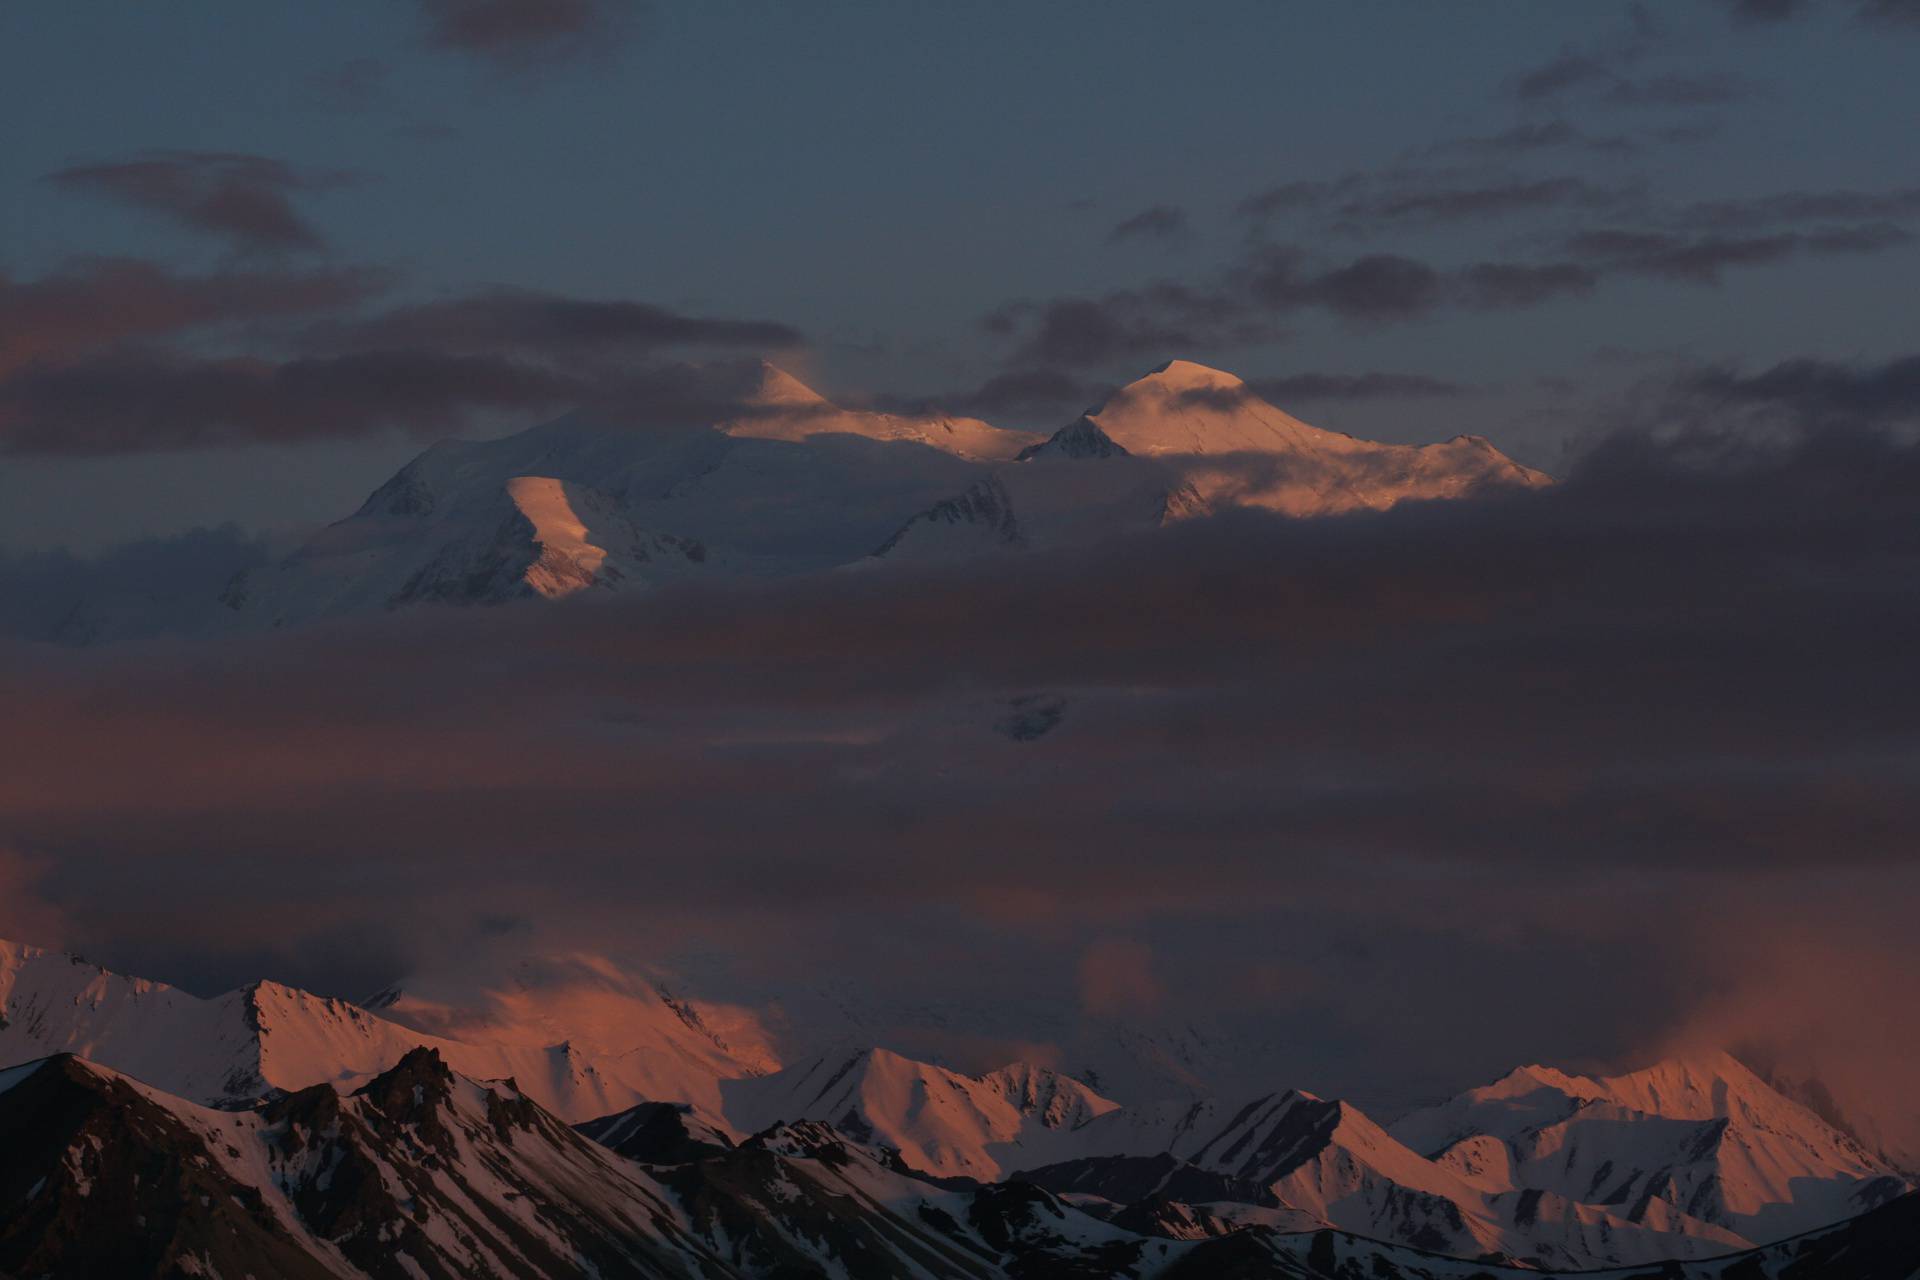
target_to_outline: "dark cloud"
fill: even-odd
[[[756,400],[762,368],[755,360],[575,368],[499,354],[396,347],[279,360],[256,357],[197,358],[156,350],[119,350],[56,366],[34,366],[0,381],[0,453],[49,456],[93,456],[363,437],[391,432],[430,437],[458,432],[485,415],[580,408],[633,430],[668,431],[757,416],[794,417],[835,412],[831,406],[767,405]]]
[[[335,321],[314,328],[309,341],[327,349],[416,348],[461,352],[531,353],[548,357],[627,356],[668,347],[749,348],[762,351],[801,345],[804,336],[793,327],[773,321],[698,318],[651,304],[626,300],[583,299],[534,291],[497,289],[441,301],[396,306],[369,317]]]
[[[987,332],[1021,339],[1008,362],[1019,367],[1083,368],[1182,350],[1252,341],[1271,333],[1246,303],[1223,292],[1160,281],[1140,288],[1088,298],[1063,298],[1040,302],[1022,300],[1003,305],[982,319]]]
[[[1342,190],[1351,190],[1358,179],[1350,178],[1333,181],[1295,181],[1270,187],[1246,197],[1237,205],[1237,212],[1244,217],[1261,220],[1296,211],[1317,209]]]
[[[1628,5],[1622,26],[1608,36],[1583,45],[1566,45],[1553,58],[1516,76],[1511,87],[1512,95],[1524,104],[1539,105],[1589,93],[1612,105],[1692,108],[1721,104],[1751,95],[1755,88],[1740,78],[1709,72],[1685,70],[1645,71],[1645,64],[1673,51],[1673,39],[1645,4]]]
[[[1666,34],[1645,4],[1636,3],[1626,6],[1620,27],[1603,37],[1583,45],[1564,45],[1554,57],[1516,77],[1512,87],[1514,95],[1523,101],[1536,102],[1551,99],[1572,91],[1599,85],[1619,85],[1627,70],[1660,50]]]
[[[1601,273],[1585,262],[1514,263],[1483,262],[1447,269],[1400,253],[1365,254],[1331,265],[1315,261],[1298,248],[1262,243],[1204,288],[1166,283],[1096,297],[1012,302],[988,314],[982,324],[990,333],[1018,340],[1007,361],[1016,368],[1074,369],[1107,366],[1167,352],[1274,340],[1279,334],[1270,316],[1318,310],[1353,325],[1374,326],[1416,321],[1451,307],[1491,310],[1526,308],[1593,293]]]
[[[198,275],[179,274],[146,261],[119,258],[92,258],[72,262],[52,274],[28,282],[0,277],[0,376],[34,362],[59,362],[117,342],[161,338],[225,326],[314,315],[351,307],[388,289],[392,278],[384,272],[346,269],[297,272],[230,270]]]
[[[1528,307],[1592,292],[1598,281],[1594,273],[1576,264],[1479,263],[1457,270],[1442,270],[1424,262],[1398,255],[1367,255],[1335,269],[1304,273],[1295,254],[1269,253],[1257,262],[1247,281],[1250,291],[1264,304],[1281,310],[1316,306],[1344,319],[1368,324],[1418,319],[1450,305],[1459,305],[1488,310]]]
[[[1724,6],[1736,21],[1751,24],[1771,24],[1816,13],[1821,7],[1812,0],[1721,0]],[[1861,22],[1898,24],[1907,23],[1920,24],[1920,3],[1915,0],[1857,0],[1853,7],[1856,16]]]
[[[1272,255],[1248,277],[1248,286],[1254,297],[1267,306],[1282,310],[1308,306],[1323,308],[1343,318],[1363,322],[1387,322],[1407,319],[1433,310],[1444,300],[1445,286],[1441,273],[1426,263],[1396,254],[1369,254],[1332,269],[1302,273],[1292,255]]]
[[[1854,428],[1909,426],[1920,422],[1920,355],[1865,366],[1810,359],[1783,362],[1751,375],[1724,366],[1690,370],[1676,381],[1675,392],[1697,412],[1725,412],[1729,407],[1755,409],[1799,422],[1828,426],[1839,424]]]
[[[255,358],[197,359],[153,353],[120,353],[25,369],[0,382],[0,451],[18,455],[100,455],[359,437],[392,429],[427,435],[448,433],[481,408],[530,409],[564,403],[584,395],[582,385],[547,368],[493,358],[409,350],[377,351],[279,362]]]
[[[1611,82],[1615,78],[1606,64],[1595,56],[1570,52],[1560,54],[1548,62],[1520,76],[1514,87],[1515,96],[1527,101],[1536,101],[1553,97],[1575,88],[1598,82]]]
[[[303,172],[277,159],[243,153],[169,151],[148,153],[123,160],[70,167],[48,175],[48,181],[64,189],[102,196],[141,210],[157,213],[190,230],[220,237],[242,249],[276,251],[318,249],[325,243],[319,232],[293,205],[295,194],[324,190],[353,179],[349,174]]]
[[[481,58],[501,68],[515,70],[574,59],[600,51],[621,36],[640,0],[416,0],[428,25],[429,44],[442,49]]]
[[[1374,372],[1355,374],[1333,374],[1308,372],[1280,377],[1249,379],[1238,385],[1198,387],[1180,392],[1170,400],[1176,407],[1227,410],[1258,402],[1282,407],[1307,402],[1453,397],[1466,393],[1470,389],[1461,384],[1428,376]],[[1242,470],[1249,475],[1264,470],[1253,460],[1247,460]]]
[[[1649,200],[1643,184],[1603,184],[1576,177],[1472,179],[1453,172],[1394,167],[1322,181],[1297,181],[1256,193],[1241,202],[1238,211],[1255,225],[1256,237],[1270,221],[1291,214],[1310,214],[1330,230],[1354,234],[1373,234],[1410,227],[1473,222],[1519,214],[1544,215],[1556,211],[1606,215],[1621,222],[1620,234],[1652,236],[1716,235],[1733,265],[1735,240],[1765,237],[1726,237],[1733,232],[1797,233],[1774,249],[1776,257],[1791,254],[1794,244],[1817,251],[1877,250],[1901,243],[1900,224],[1920,217],[1920,189],[1796,191],[1668,206]],[[1756,260],[1769,260],[1765,248],[1755,247]]]
[[[1643,198],[1640,185],[1603,184],[1575,176],[1533,177],[1496,176],[1396,165],[1374,171],[1351,173],[1336,179],[1290,182],[1255,193],[1239,203],[1237,212],[1258,227],[1288,215],[1310,214],[1328,230],[1348,234],[1370,234],[1410,227],[1468,223],[1559,210],[1590,211],[1620,209],[1636,204]]]
[[[1895,221],[1920,217],[1920,188],[1911,187],[1881,191],[1836,190],[1788,192],[1748,199],[1696,202],[1676,210],[1668,219],[1673,225],[1698,230],[1739,230],[1833,220],[1860,222],[1872,220]]]
[[[1189,220],[1185,210],[1173,205],[1157,205],[1148,208],[1116,224],[1108,234],[1109,241],[1118,242],[1130,239],[1148,239],[1166,242],[1184,239],[1190,234]]]
[[[1258,224],[1290,212],[1313,211],[1345,229],[1477,219],[1519,212],[1617,210],[1637,223],[1577,231],[1565,239],[1559,257],[1541,261],[1480,261],[1452,267],[1400,252],[1376,252],[1327,263],[1296,247],[1267,241],[1260,226],[1242,255],[1211,281],[1196,285],[1164,283],[1097,297],[1009,303],[985,318],[989,332],[1023,338],[1009,362],[1022,366],[1086,368],[1177,350],[1273,338],[1258,314],[1317,310],[1360,326],[1413,322],[1451,308],[1509,311],[1592,295],[1609,275],[1638,275],[1697,285],[1717,284],[1727,270],[1774,264],[1803,255],[1870,254],[1901,248],[1914,235],[1891,219],[1920,215],[1920,194],[1912,190],[1801,192],[1664,209],[1646,204],[1638,187],[1603,186],[1572,177],[1476,184],[1408,169],[1275,186],[1246,198],[1239,210]],[[1878,216],[1881,220],[1833,226],[1830,219]]]
[[[1456,288],[1465,305],[1481,309],[1498,310],[1531,307],[1565,297],[1581,297],[1592,293],[1598,284],[1598,276],[1585,266],[1565,262],[1540,264],[1483,262],[1464,269],[1456,278]]]
[[[745,394],[707,379],[696,387],[650,358],[664,349],[771,349],[800,343],[798,331],[776,322],[693,317],[646,303],[497,290],[435,303],[402,305],[367,314],[364,306],[392,288],[392,278],[374,271],[229,271],[185,277],[133,259],[79,261],[36,281],[0,280],[0,450],[17,454],[88,455],[358,436],[393,430],[427,433],[455,430],[477,413],[590,403],[619,408],[637,418],[712,412],[714,421]],[[246,354],[217,354],[224,339],[246,338]],[[280,332],[253,333],[272,321]]]
[[[1619,205],[1632,193],[1571,177],[1559,177],[1385,192],[1342,204],[1336,212],[1344,220],[1369,223],[1404,221],[1448,222],[1557,208],[1595,209]]]
[[[1621,105],[1663,107],[1701,107],[1727,104],[1752,95],[1755,87],[1740,77],[1716,74],[1666,74],[1636,79],[1623,79],[1614,83],[1606,95],[1608,101]]]
[[[999,373],[970,389],[925,396],[898,396],[881,398],[876,407],[888,410],[921,413],[954,413],[991,419],[1055,414],[1061,411],[1083,407],[1100,399],[1108,388],[1080,377],[1067,370],[1053,368],[1016,368]]]
[[[1495,134],[1449,140],[1427,148],[1431,152],[1460,152],[1496,155],[1522,155],[1558,149],[1620,154],[1630,153],[1640,149],[1635,139],[1620,135],[1594,135],[1561,118],[1536,122],[1522,122]]]
[[[1602,271],[1631,273],[1697,284],[1717,284],[1727,269],[1773,264],[1805,254],[1871,254],[1910,244],[1913,235],[1889,223],[1805,233],[1793,232],[1743,236],[1717,235],[1688,235],[1654,231],[1602,229],[1579,233],[1567,240],[1566,252]]]
[[[1920,24],[1920,0],[1864,0],[1859,10],[1862,17],[1866,21],[1894,24]]]

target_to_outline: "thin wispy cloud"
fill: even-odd
[[[302,170],[272,157],[228,152],[167,151],[69,167],[48,175],[49,182],[65,190],[102,197],[162,217],[185,229],[225,239],[237,249],[268,252],[320,249],[326,242],[318,228],[296,206],[296,197],[334,188],[357,180],[353,173]]]

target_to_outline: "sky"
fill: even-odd
[[[1435,4],[653,5],[633,0],[454,0],[312,6],[266,0],[210,0],[192,12],[110,3],[9,5],[0,22],[0,248],[6,345],[59,344],[44,356],[299,359],[354,316],[503,289],[787,327],[778,357],[835,399],[931,403],[1013,426],[1053,428],[1115,385],[1177,355],[1283,384],[1283,406],[1318,424],[1408,442],[1472,431],[1551,471],[1620,391],[1673,359],[1759,369],[1792,357],[1871,362],[1897,357],[1914,273],[1912,10],[1901,3]],[[496,388],[432,406],[317,405],[305,423],[208,423],[90,443],[68,417],[127,417],[97,384],[52,387],[16,376],[0,395],[8,456],[0,480],[0,548],[82,550],[228,522],[289,537],[340,515],[429,439],[518,428],[546,407]],[[231,294],[103,330],[61,333],[79,307],[133,312],[133,290],[213,291]],[[704,353],[635,337],[604,354],[633,364]],[[450,335],[388,328],[382,341],[444,355]],[[118,392],[147,405],[164,393],[122,371]]]
[[[1392,1098],[1477,1082],[1528,1059],[1626,1067],[1689,1044],[1739,1045],[1812,1065],[1849,1098],[1889,1106],[1910,1078],[1920,807],[1914,572],[1920,561],[1920,162],[1920,10],[1902,0],[1703,0],[1699,3],[649,4],[616,0],[209,0],[191,7],[26,0],[0,12],[0,605],[66,579],[122,590],[253,561],[346,514],[432,439],[517,431],[679,361],[765,355],[844,405],[946,410],[1044,431],[1173,356],[1224,367],[1308,422],[1401,443],[1474,432],[1562,481],[1547,490],[1303,523],[1239,512],[1144,539],[884,582],[860,574],[668,591],[633,602],[325,625],[289,635],[77,649],[0,639],[0,828],[0,930],[205,992],[266,976],[353,997],[414,968],[520,948],[587,946],[692,973],[731,996],[806,979],[856,985],[881,1007],[987,1008],[964,1064],[1020,1042],[1073,1067],[1074,1037],[1103,1020],[1229,1026],[1294,1085]],[[1017,744],[991,726],[1036,696],[1065,708],[1057,730]]]

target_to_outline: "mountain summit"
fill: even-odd
[[[1313,517],[1359,510],[1382,510],[1406,501],[1457,499],[1549,485],[1550,477],[1514,462],[1477,435],[1421,446],[1377,443],[1311,426],[1273,406],[1237,376],[1190,361],[1176,360],[1117,390],[1104,402],[972,485],[915,516],[881,550],[894,558],[964,558],[984,551],[1080,543],[1239,508],[1262,509],[1293,517]]]
[[[1260,399],[1244,381],[1230,373],[1185,360],[1174,360],[1122,388],[1085,415],[1085,420],[1130,454],[1145,456],[1172,454],[1211,455],[1241,453],[1346,452],[1362,443],[1352,438],[1310,426]]]
[[[321,532],[289,558],[238,576],[221,597],[226,624],[252,630],[420,604],[488,604],[598,592],[642,591],[679,580],[814,572],[882,559],[896,562],[1090,541],[1243,506],[1303,517],[1548,484],[1474,435],[1422,447],[1376,443],[1309,426],[1265,401],[1237,376],[1177,359],[1123,388],[1045,440],[966,417],[878,413],[837,407],[791,374],[765,362],[667,370],[619,397],[508,437],[435,444],[373,493],[358,512]]]

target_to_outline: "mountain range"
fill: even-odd
[[[435,443],[376,489],[361,507],[277,560],[239,571],[220,591],[187,603],[173,596],[83,599],[46,627],[56,637],[81,644],[169,631],[259,631],[428,604],[478,604],[648,590],[679,582],[752,578],[963,559],[1021,550],[1073,546],[1242,507],[1310,517],[1549,485],[1550,481],[1473,435],[1421,446],[1376,443],[1313,427],[1267,403],[1237,376],[1178,359],[1127,385],[1047,437],[971,419],[838,408],[782,370],[761,362],[683,370],[673,392],[587,409],[502,438]]]
[[[1085,1276],[1462,1280],[1573,1273],[1694,1280],[1907,1277],[1920,1265],[1920,1199],[1909,1161],[1874,1148],[1814,1081],[1755,1071],[1727,1052],[1694,1053],[1612,1076],[1531,1064],[1449,1098],[1384,1110],[1292,1087],[1269,1070],[1278,1055],[1190,1022],[1155,1028],[1082,1020],[1048,1057],[974,1070],[890,1033],[912,1025],[966,1039],[965,1010],[903,1019],[826,991],[774,1001],[711,1000],[678,979],[575,953],[417,976],[352,1002],[265,981],[208,998],[32,946],[0,942],[0,1280],[30,1276]],[[1232,375],[1176,359],[1045,436],[958,417],[845,410],[765,363],[689,371],[673,396],[587,410],[499,439],[441,442],[408,463],[349,516],[197,601],[95,600],[64,611],[53,633],[73,643],[187,632],[263,632],[339,618],[640,593],[681,583],[836,573],[879,574],[1071,547],[1247,507],[1300,519],[1526,491],[1552,483],[1473,436],[1418,447],[1361,441],[1295,420]],[[1062,713],[1055,694],[999,705],[994,729],[1019,742],[1047,733]]]
[[[393,988],[356,1005],[265,982],[210,999],[11,942],[0,958],[0,1275],[562,1276],[1011,1275],[1492,1277],[1602,1268],[1679,1277],[1909,1276],[1920,1257],[1920,1199],[1909,1176],[1724,1054],[1702,1054],[1607,1078],[1532,1066],[1382,1125],[1350,1103],[1285,1088],[1254,1098],[1107,1098],[1083,1081],[1031,1062],[973,1075],[878,1048],[794,1054],[745,1007],[704,1003],[602,964],[592,984],[545,983],[588,999],[533,1000],[534,983],[432,996]]]

